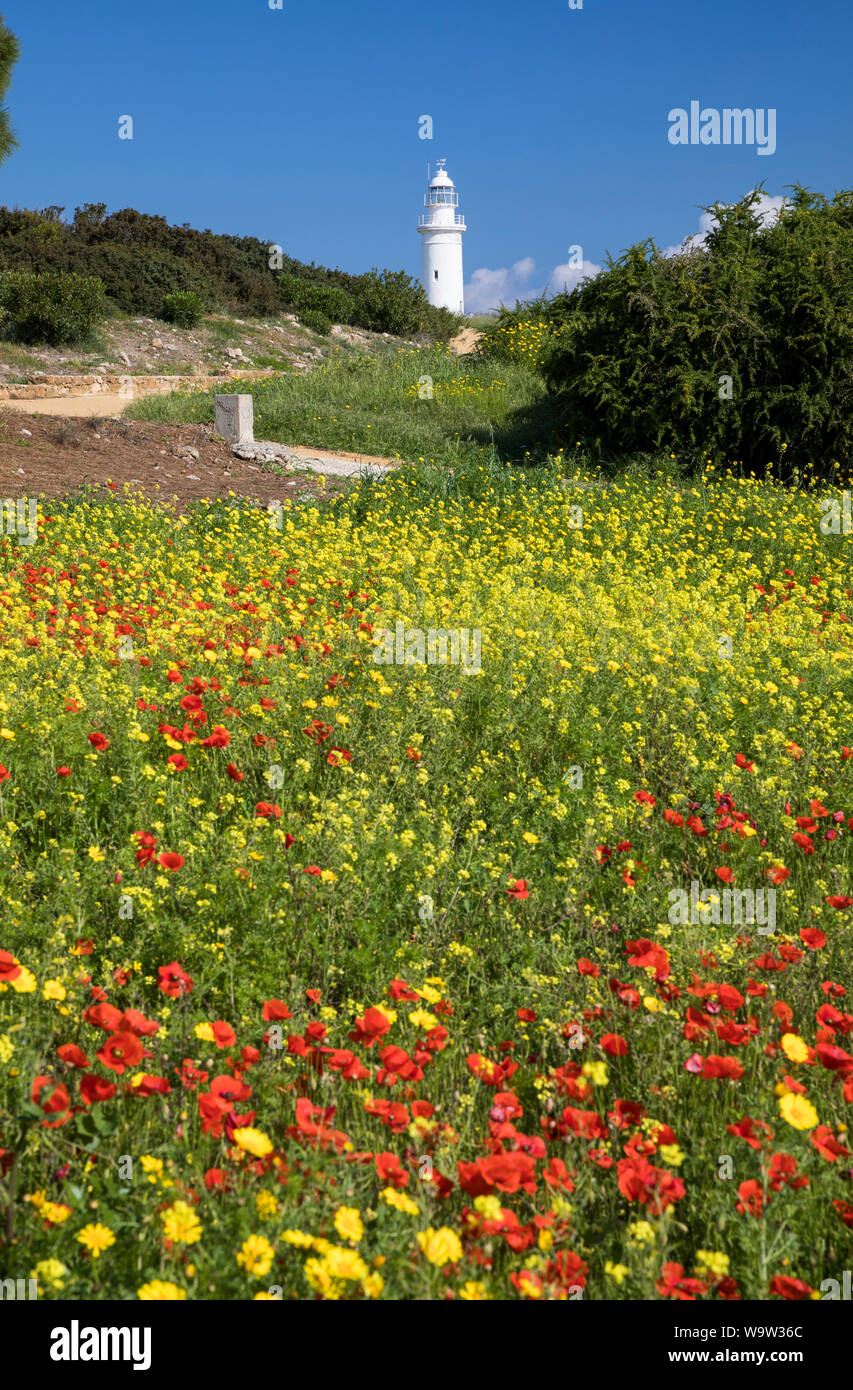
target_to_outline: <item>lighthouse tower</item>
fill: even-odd
[[[437,171],[428,183],[428,191],[424,198],[425,213],[419,217],[418,231],[422,238],[422,283],[428,299],[431,304],[460,314],[464,313],[463,300],[462,234],[466,229],[465,219],[458,211],[458,195],[444,167],[446,160],[437,160]]]

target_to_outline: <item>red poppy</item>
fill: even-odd
[[[658,1216],[672,1203],[683,1198],[685,1191],[683,1182],[665,1169],[658,1168],[640,1156],[620,1160],[617,1165],[618,1183],[619,1189],[628,1201],[634,1201],[647,1206],[651,1215]]]
[[[157,985],[161,991],[171,997],[179,997],[190,992],[193,987],[193,980],[183,969],[178,962],[173,962],[165,966],[158,967],[159,980]]]
[[[754,763],[747,760],[743,754],[739,753],[735,757],[735,763],[741,770],[754,771]]]
[[[160,1024],[155,1020],[147,1020],[143,1014],[134,1009],[130,1008],[124,1011],[115,1031],[128,1031],[134,1033],[138,1036],[152,1036],[159,1030]]]
[[[130,1088],[133,1094],[144,1096],[159,1094],[165,1095],[171,1093],[171,1087],[165,1078],[143,1073],[136,1083]]]
[[[612,1056],[617,1057],[625,1056],[629,1050],[628,1044],[624,1038],[617,1034],[611,1033],[606,1033],[600,1040],[600,1045],[605,1052]]]
[[[739,1200],[737,1204],[737,1210],[742,1214],[748,1214],[758,1219],[762,1214],[765,1202],[765,1194],[761,1183],[754,1179],[750,1179],[741,1183],[738,1188]]]
[[[850,1150],[840,1143],[828,1125],[821,1124],[809,1133],[809,1140],[823,1158],[829,1162],[834,1162],[838,1159],[850,1156]]]
[[[779,885],[791,877],[791,872],[784,865],[779,865],[766,871],[767,875],[775,885]]]
[[[846,895],[833,895],[825,897],[825,900],[831,907],[837,910],[845,910],[853,904],[853,898]]]
[[[289,1019],[293,1016],[287,1005],[282,1001],[278,999],[272,999],[264,1002],[263,1009],[263,1019],[268,1022]]]
[[[833,1199],[833,1205],[838,1213],[840,1218],[846,1227],[853,1229],[853,1205],[847,1201],[842,1199]]]
[[[124,1031],[113,1033],[96,1055],[102,1064],[121,1076],[128,1066],[135,1066],[142,1060],[144,1049],[139,1039],[134,1033]]]
[[[808,1284],[801,1280],[787,1276],[774,1276],[770,1282],[769,1291],[771,1296],[777,1296],[789,1300],[802,1300],[811,1299],[814,1290]]]
[[[766,1139],[767,1143],[773,1139],[773,1131],[765,1122],[753,1119],[745,1115],[738,1123],[726,1125],[727,1132],[736,1137],[741,1137],[753,1150],[759,1150]]]
[[[216,1046],[221,1050],[225,1048],[233,1046],[236,1042],[236,1034],[232,1027],[224,1021],[219,1020],[213,1023],[212,1027]]]
[[[178,853],[174,852],[165,852],[157,855],[157,862],[163,867],[173,872],[180,870],[183,866],[185,862],[184,857]]]
[[[537,1014],[536,1011],[528,1008],[519,1008],[517,1011],[517,1016],[521,1022],[535,1022],[537,1018]]]
[[[135,856],[137,862],[141,867],[148,863],[154,858],[157,841],[155,836],[146,832],[134,832],[133,837],[141,848],[137,849]]]
[[[722,1008],[729,1012],[733,1012],[744,1004],[744,998],[740,991],[733,986],[723,983],[717,988],[717,999]]]
[[[394,978],[390,983],[387,991],[389,996],[395,1000],[401,1000],[407,1002],[413,1002],[419,997],[416,991],[404,981],[398,978]]]
[[[81,1078],[80,1087],[81,1098],[86,1106],[112,1099],[116,1095],[117,1087],[115,1083],[109,1082],[105,1079],[90,1073]]]
[[[223,725],[214,725],[212,732],[209,736],[201,741],[201,747],[211,747],[224,748],[229,746],[231,741],[231,734]]]
[[[627,941],[626,950],[631,957],[631,965],[640,968],[653,967],[655,972],[655,980],[660,982],[666,979],[670,972],[669,958],[665,949],[661,946],[648,939],[641,939],[634,941]]]
[[[384,1184],[398,1189],[407,1186],[409,1182],[409,1174],[402,1167],[396,1154],[388,1152],[374,1154],[374,1161],[379,1179]]]
[[[245,774],[237,768],[235,764],[229,763],[226,769],[226,773],[230,779],[236,782],[240,782],[244,780]]]
[[[696,1297],[703,1295],[708,1291],[708,1284],[696,1278],[686,1277],[682,1264],[667,1262],[662,1266],[660,1279],[656,1281],[656,1290],[661,1296],[673,1298],[684,1301],[695,1301]]]
[[[366,1010],[363,1018],[355,1020],[354,1030],[347,1035],[352,1042],[363,1044],[367,1047],[371,1047],[376,1040],[390,1029],[390,1023],[385,1014],[378,1009],[370,1007]]]
[[[703,1078],[710,1079],[726,1078],[736,1080],[743,1075],[744,1067],[736,1058],[709,1054],[704,1061],[702,1074]]]
[[[259,818],[280,818],[282,814],[282,808],[275,804],[261,801],[255,804],[255,816]]]
[[[0,950],[0,980],[11,981],[17,978],[21,973],[22,967],[15,960],[11,953],[5,950]]]
[[[63,778],[71,775],[71,769],[64,765],[56,769],[56,775]]]
[[[318,719],[314,719],[310,723],[303,731],[308,737],[319,744],[329,738],[333,731],[333,727]]]
[[[95,731],[88,734],[88,740],[93,747],[99,751],[104,751],[109,748],[110,742],[101,732]]]
[[[828,938],[824,932],[817,928],[800,928],[799,935],[804,944],[811,950],[818,950],[823,948],[827,943]]]
[[[819,1043],[816,1049],[821,1064],[828,1070],[839,1071],[843,1074],[853,1071],[853,1057],[842,1048],[831,1044]]]
[[[496,1191],[511,1194],[523,1190],[532,1194],[536,1189],[535,1160],[528,1155],[518,1151],[511,1153],[496,1154],[471,1163],[457,1162],[460,1189],[472,1197],[491,1194]]]
[[[577,965],[579,973],[583,976],[589,976],[593,978],[598,978],[600,974],[600,969],[599,965],[588,958],[579,958]]]
[[[187,758],[181,753],[173,753],[168,757],[167,762],[175,767],[178,771],[187,769],[189,765]]]
[[[70,1099],[66,1087],[61,1083],[57,1084],[48,1075],[39,1075],[34,1079],[31,1092],[31,1101],[39,1106],[47,1118],[41,1122],[46,1126],[54,1128],[59,1127],[71,1118]]]
[[[733,882],[735,876],[732,869],[726,866],[715,868],[715,872],[718,878],[724,883],[729,884]]]
[[[84,1052],[76,1044],[64,1044],[57,1048],[57,1054],[63,1062],[76,1068],[81,1069],[85,1069],[89,1067],[90,1063]]]
[[[105,1031],[111,1033],[119,1031],[122,1017],[121,1013],[118,1009],[106,1002],[101,1001],[88,1007],[83,1013],[84,1020]]]
[[[529,896],[529,891],[526,879],[512,879],[509,886],[505,891],[507,896],[519,900],[527,899]]]

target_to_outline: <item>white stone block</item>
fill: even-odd
[[[230,444],[253,443],[253,398],[251,394],[218,394],[215,398],[215,431]]]

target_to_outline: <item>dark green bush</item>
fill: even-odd
[[[53,205],[38,212],[0,207],[0,269],[67,272],[99,277],[111,302],[128,314],[159,317],[167,294],[193,292],[202,296],[207,305],[254,317],[275,315],[287,304],[299,315],[313,309],[337,323],[353,324],[383,332],[449,337],[459,322],[452,313],[430,306],[421,287],[402,272],[372,271],[362,276],[301,262],[278,251],[273,241],[217,234],[168,224],[164,218],[126,209],[107,215],[104,203],[88,203],[75,210],[71,223],[62,221],[63,207]]]
[[[339,286],[304,279],[284,272],[280,277],[279,285],[282,302],[296,313],[305,321],[305,314],[310,311],[322,314],[332,323],[347,324],[352,322],[355,309],[355,302],[352,296]]]
[[[320,310],[312,309],[308,309],[301,312],[300,319],[303,325],[325,336],[331,331],[332,325],[332,320]]]
[[[375,332],[385,332],[396,335],[418,333],[426,324],[428,304],[421,288],[405,272],[379,271],[374,268],[361,277],[356,296],[356,318],[359,325]]]
[[[811,467],[816,476],[829,475],[834,463],[853,462],[853,192],[838,193],[831,201],[795,187],[790,203],[774,226],[763,226],[756,211],[757,192],[731,207],[717,204],[711,209],[718,221],[704,247],[666,258],[650,241],[633,246],[596,278],[549,302],[549,316],[558,325],[552,333],[544,370],[569,442],[581,441],[603,455],[664,451],[688,462],[737,462],[760,474],[769,469],[784,477]]]
[[[201,296],[193,291],[179,291],[165,295],[163,303],[162,317],[167,321],[183,328],[192,328],[198,325],[207,308],[205,301]]]
[[[153,251],[141,255],[130,245],[103,243],[84,248],[81,258],[89,270],[101,279],[111,300],[126,313],[156,318],[160,317],[165,296],[172,293],[191,292],[206,295],[206,281],[197,268],[167,252]]]
[[[103,284],[96,278],[59,272],[32,273],[25,271],[11,271],[0,277],[0,304],[4,313],[6,330],[21,342],[57,345],[76,342],[86,338],[105,316],[106,308]]]

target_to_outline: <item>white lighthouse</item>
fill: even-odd
[[[464,313],[463,296],[462,236],[466,228],[464,218],[458,211],[458,195],[444,167],[446,160],[440,158],[437,162],[437,171],[428,183],[428,191],[424,198],[425,213],[419,217],[418,231],[422,238],[422,283],[430,303],[459,314]]]

